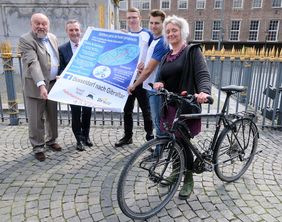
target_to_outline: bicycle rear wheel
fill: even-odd
[[[122,171],[118,183],[118,190],[117,188],[118,203],[120,208],[125,215],[133,219],[144,220],[158,213],[171,199],[174,195],[181,181],[184,169],[184,157],[182,149],[177,143],[173,143],[171,139],[166,138],[164,139],[155,139],[146,143],[131,156]],[[163,186],[160,182],[165,180],[168,176],[174,174],[174,180],[167,186]],[[152,152],[156,149],[160,152]]]
[[[218,177],[222,180],[227,182],[231,182],[237,180],[243,175],[250,165],[253,159],[256,152],[257,146],[258,136],[258,132],[257,128],[251,119],[247,118],[242,118],[234,121],[230,128],[225,128],[221,133],[219,137],[214,151],[213,160],[215,164],[215,172]]]

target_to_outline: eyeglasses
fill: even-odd
[[[127,17],[128,20],[133,19],[131,20],[135,20],[139,18],[135,16],[130,16],[132,17]]]

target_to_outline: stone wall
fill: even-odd
[[[30,18],[33,13],[41,12],[47,15],[50,20],[50,31],[57,36],[60,44],[61,44],[67,40],[65,30],[65,22],[69,19],[77,19],[81,22],[84,32],[88,26],[91,26],[103,28],[109,28],[113,29],[117,27],[117,9],[114,5],[113,1],[109,0],[16,0],[0,0],[0,42],[7,40],[11,42],[14,48],[16,47],[19,36],[26,32],[30,31]]]

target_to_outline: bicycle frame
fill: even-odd
[[[184,145],[188,146],[194,154],[200,161],[204,162],[205,160],[202,155],[200,151],[191,143],[190,139],[193,136],[189,135],[189,131],[190,132],[188,128],[185,124],[182,123],[182,120],[191,119],[206,118],[210,119],[211,118],[217,118],[216,123],[216,129],[209,148],[208,150],[212,152],[214,151],[220,132],[221,126],[227,127],[231,127],[232,123],[229,122],[227,118],[227,109],[228,105],[231,95],[237,93],[235,92],[227,92],[226,98],[223,106],[220,112],[219,113],[211,114],[181,114],[181,106],[177,109],[173,123],[171,128],[169,132],[171,139],[175,142],[176,140],[175,135],[176,129],[181,135],[181,136],[185,143]],[[236,137],[235,133],[234,136]],[[188,131],[188,136],[187,134]]]
[[[122,171],[118,183],[118,203],[123,213],[133,219],[145,220],[157,214],[171,199],[175,195],[182,180],[183,174],[186,176],[187,168],[187,158],[188,151],[193,153],[196,157],[193,166],[192,173],[201,173],[205,171],[214,171],[220,180],[227,182],[233,182],[240,178],[246,171],[250,165],[256,153],[258,140],[258,133],[257,128],[253,119],[254,115],[249,112],[241,112],[233,114],[229,114],[227,109],[231,94],[245,91],[244,86],[238,86],[230,85],[220,89],[227,93],[224,104],[220,112],[215,114],[181,114],[183,105],[190,105],[187,110],[195,110],[199,108],[194,95],[181,95],[162,89],[156,95],[164,95],[165,100],[164,104],[167,105],[171,102],[176,105],[176,111],[174,116],[170,116],[174,110],[168,107],[167,125],[165,122],[163,126],[168,135],[163,137],[161,136],[147,142],[134,152]],[[211,118],[216,118],[215,132],[209,146],[202,146],[193,145],[191,141],[192,135],[185,120],[204,117]],[[210,105],[213,101],[212,96],[205,97]],[[172,123],[170,118],[174,117]],[[149,195],[142,195],[147,192]]]

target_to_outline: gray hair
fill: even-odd
[[[67,31],[67,27],[69,23],[70,24],[78,23],[79,26],[81,27],[81,26],[80,22],[76,19],[71,19],[67,21],[65,27]]]
[[[188,23],[184,18],[173,15],[174,16],[169,16],[164,20],[163,27],[163,33],[165,42],[168,44],[168,43],[165,31],[165,27],[170,23],[175,25],[179,27],[181,32],[181,37],[182,41],[186,42],[187,39],[189,35],[189,25]]]

